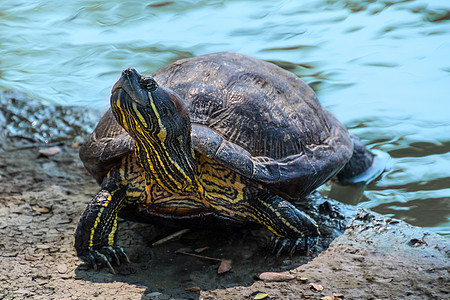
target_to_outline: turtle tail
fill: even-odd
[[[354,146],[352,157],[350,159],[337,175],[337,178],[341,184],[347,185],[360,183],[367,184],[376,179],[384,170],[385,172],[390,157],[387,153],[380,151],[371,151],[356,137],[352,135],[351,136]]]

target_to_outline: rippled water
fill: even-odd
[[[0,87],[19,90],[43,102],[82,105],[98,109],[106,108],[110,89],[123,68],[133,66],[146,75],[176,59],[219,51],[236,51],[271,61],[299,75],[315,89],[324,106],[329,108],[356,134],[372,148],[386,151],[393,157],[391,169],[377,182],[368,186],[359,205],[402,219],[445,235],[450,235],[450,2],[446,0],[422,1],[360,1],[356,0],[272,1],[126,1],[16,1],[1,1],[0,10]],[[335,187],[325,186],[321,192],[345,199],[349,192]]]

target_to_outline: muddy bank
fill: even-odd
[[[99,188],[84,170],[78,158],[78,136],[84,134],[92,124],[73,135],[64,135],[64,123],[54,125],[52,135],[66,137],[49,141],[51,145],[43,143],[41,129],[34,126],[24,128],[22,133],[4,131],[1,137],[0,168],[0,299],[93,299],[252,299],[255,292],[265,293],[272,299],[319,299],[333,294],[342,295],[347,299],[449,299],[449,240],[396,220],[391,220],[370,212],[361,211],[314,194],[306,202],[296,203],[318,221],[323,237],[316,252],[309,257],[299,255],[276,258],[268,254],[265,244],[267,237],[264,231],[248,230],[219,231],[210,229],[192,231],[175,240],[153,247],[151,243],[177,230],[120,221],[119,242],[130,256],[132,264],[117,267],[118,275],[112,275],[105,269],[94,271],[77,259],[72,247],[73,233],[78,219],[88,202]],[[232,270],[223,274],[216,274],[220,263],[174,253],[180,248],[205,249],[202,255],[231,260]],[[288,272],[296,278],[285,282],[263,282],[255,279],[254,274],[266,271]],[[49,146],[59,147],[59,152],[47,157],[38,151]],[[30,99],[14,99],[28,107],[35,105]],[[5,113],[3,105],[0,128],[7,128]],[[71,108],[73,113],[84,115],[82,110]],[[24,107],[13,114],[19,119]]]
[[[274,283],[257,282],[247,288],[237,287],[221,290],[205,291],[200,294],[202,299],[242,299],[258,292],[266,293],[276,299],[414,299],[448,299],[450,290],[448,283],[450,266],[449,259],[450,250],[448,241],[435,234],[426,232],[419,228],[410,226],[403,222],[394,221],[366,212],[359,212],[357,217],[348,226],[344,234],[333,241],[327,250],[307,264],[288,272],[297,278],[288,282]],[[302,282],[300,278],[308,278]],[[328,296],[332,298],[321,298]]]

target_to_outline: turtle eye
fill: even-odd
[[[146,89],[149,93],[150,92],[157,90],[158,86],[158,85],[155,80],[151,77],[147,76],[148,77],[141,77],[139,82],[142,88]]]

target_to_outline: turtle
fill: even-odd
[[[111,106],[101,118],[93,132],[80,148],[80,157],[85,167],[101,187],[82,215],[74,234],[74,247],[79,258],[95,267],[100,265],[107,266],[114,272],[112,265],[130,261],[123,249],[116,242],[119,217],[132,221],[183,226],[227,226],[252,224],[266,228],[272,233],[278,253],[283,252],[307,251],[314,247],[320,234],[318,226],[312,218],[292,204],[294,200],[303,198],[332,177],[349,182],[365,173],[378,174],[373,167],[376,157],[329,111],[321,105],[313,90],[296,75],[271,63],[245,55],[231,52],[222,52],[178,60],[148,76],[143,76],[131,68],[124,70],[112,89],[110,100]]]

